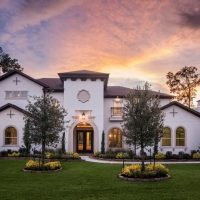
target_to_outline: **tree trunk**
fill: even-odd
[[[144,172],[145,170],[144,157],[144,149],[145,148],[141,147],[141,162],[142,166],[141,171]]]
[[[41,155],[42,159],[42,165],[44,165],[45,161],[45,139],[43,137],[42,142],[42,157]]]

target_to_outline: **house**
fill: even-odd
[[[67,111],[66,121],[71,121],[66,125],[65,132],[66,150],[70,152],[89,153],[100,151],[101,145],[102,132],[104,131],[105,135],[105,143],[106,149],[110,148],[114,149],[125,148],[131,148],[123,142],[121,130],[122,116],[122,109],[125,102],[124,97],[133,89],[119,86],[108,86],[109,74],[84,70],[63,73],[59,73],[57,78],[48,78],[36,79],[24,73],[17,71],[12,71],[0,76],[0,151],[9,149],[18,150],[23,144],[23,134],[24,122],[23,117],[28,113],[25,109],[28,98],[30,101],[30,96],[42,96],[44,88],[51,89],[53,95]],[[198,148],[200,144],[200,113],[181,104],[172,100],[173,96],[166,94],[152,91],[155,95],[159,95],[161,108],[165,115],[163,137],[159,145],[159,150],[164,152],[169,151],[176,153],[182,151],[190,153],[190,151]]]

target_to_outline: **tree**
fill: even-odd
[[[101,148],[101,154],[105,154],[105,135],[104,130],[102,134]]]
[[[5,53],[1,47],[0,48],[0,68],[2,68],[2,70],[4,73],[8,72],[12,70],[16,70],[23,71],[23,69],[18,62],[18,60],[16,59],[12,59],[9,54]]]
[[[31,146],[31,141],[30,126],[30,122],[28,118],[25,123],[24,131],[23,140],[26,153],[28,155],[30,154]]]
[[[63,132],[61,144],[62,150],[63,155],[66,151],[65,148],[65,132]]]
[[[143,91],[139,87],[135,90],[127,95],[126,99],[126,103],[124,107],[123,126],[122,124],[123,130],[123,135],[127,144],[131,145],[135,145],[137,149],[140,148],[141,156],[142,171],[145,171],[144,160],[145,147],[152,146],[156,143],[155,139],[161,140],[163,126],[164,116],[161,110],[159,104],[159,97],[154,95],[150,90],[150,86],[147,82],[144,86]]]
[[[28,106],[27,104],[26,110],[31,114],[25,116],[25,122],[29,121],[30,125],[29,128],[31,140],[33,144],[37,145],[41,145],[42,149],[41,148],[42,160],[42,164],[44,164],[45,158],[45,152],[46,146],[52,146],[60,141],[60,133],[64,131],[64,123],[65,125],[64,118],[66,114],[66,113],[63,107],[61,107],[59,103],[50,95],[50,93],[44,90],[43,96],[39,97],[33,97],[33,102],[29,101]]]
[[[197,68],[192,66],[185,66],[179,71],[174,74],[175,73],[169,72],[168,72],[166,76],[168,80],[167,80],[166,84],[169,86],[170,90],[170,92],[176,94],[176,99],[190,108],[193,104],[193,99],[196,95],[197,89],[196,91],[196,87],[200,85],[200,74],[198,73],[197,72]]]

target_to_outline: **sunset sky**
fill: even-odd
[[[153,89],[167,92],[166,79],[165,77],[167,72],[171,71],[175,72],[185,66],[196,66],[200,69],[200,0],[0,0],[0,46],[14,58],[18,59],[20,64],[24,67],[24,72],[35,77],[57,77],[57,73],[67,71],[85,69],[110,73],[109,85],[121,85],[130,87],[134,87],[147,81],[152,83]]]

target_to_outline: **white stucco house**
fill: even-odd
[[[84,70],[80,71],[76,71],[63,73],[59,73],[57,78],[48,78],[36,79],[28,75],[18,71],[13,71],[0,76],[0,151],[9,149],[18,150],[23,144],[23,134],[24,122],[23,117],[27,114],[25,107],[30,96],[41,96],[43,92],[43,88],[48,88],[52,90],[52,94],[67,111],[66,121],[70,121],[66,126],[65,132],[66,150],[70,152],[89,153],[100,151],[101,145],[102,132],[104,131],[105,135],[105,143],[106,149],[110,148],[114,149],[119,148],[129,148],[123,141],[121,132],[122,112],[123,105],[125,102],[124,98],[132,89],[119,86],[108,86],[109,74]],[[172,96],[165,93],[153,92],[160,97],[161,108],[165,114],[165,125],[163,137],[159,145],[159,149],[164,152],[169,151],[176,153],[183,151],[189,153],[193,150],[197,150],[200,145],[200,113],[181,104],[172,100]]]

